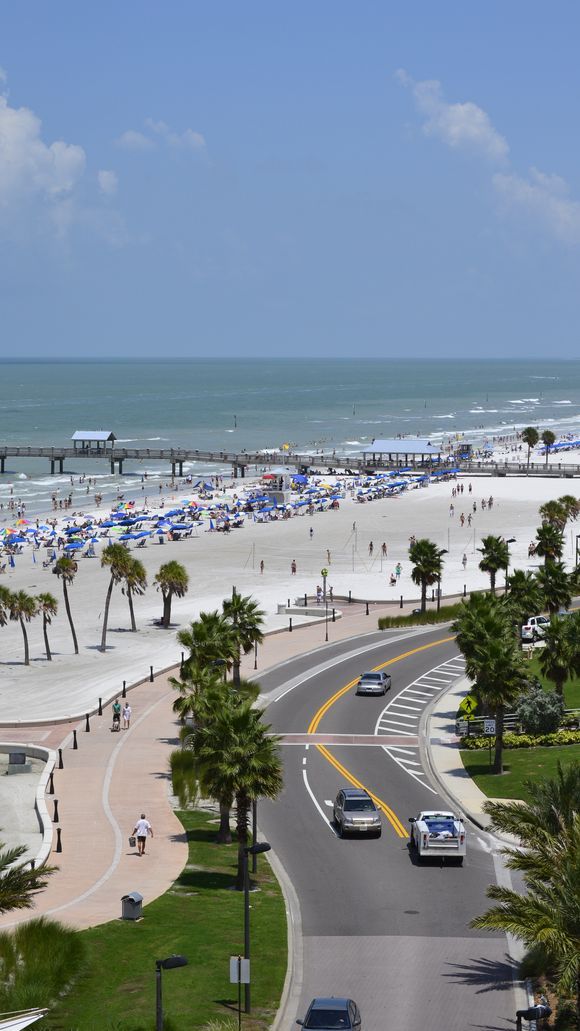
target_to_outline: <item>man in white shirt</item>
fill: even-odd
[[[140,818],[137,822],[132,834],[137,837],[138,855],[144,855],[146,842],[148,836],[154,837],[152,826],[146,818],[146,814],[142,813]]]

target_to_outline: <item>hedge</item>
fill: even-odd
[[[384,616],[379,618],[378,623],[379,630],[397,627],[434,624],[451,621],[458,617],[463,610],[464,606],[462,602],[450,605],[441,606],[440,610],[430,609],[423,613],[412,614],[404,616]]]
[[[539,735],[517,734],[509,732],[504,733],[503,744],[506,749],[513,749],[528,748],[536,746],[547,746],[564,745],[580,743],[580,730],[560,730],[553,733]],[[489,746],[491,740],[492,746],[495,745],[495,737],[483,736],[465,736],[460,739],[461,743],[460,747],[469,750],[483,749]]]

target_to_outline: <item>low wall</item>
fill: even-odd
[[[55,766],[57,756],[54,750],[31,744],[25,744],[21,742],[0,742],[0,753],[25,752],[26,756],[44,761],[45,765],[38,782],[35,794],[35,809],[41,829],[42,837],[42,844],[37,854],[34,858],[34,863],[36,867],[42,866],[46,863],[52,848],[52,841],[53,827],[46,804],[46,789],[49,778]]]

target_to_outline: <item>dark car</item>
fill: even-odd
[[[383,671],[370,671],[361,674],[357,684],[356,693],[358,695],[367,694],[372,695],[376,694],[383,695],[391,688],[391,676]]]
[[[295,1021],[306,1029],[318,1029],[318,1031],[356,1031],[361,1031],[361,1016],[357,1005],[352,999],[336,997],[322,997],[313,999],[308,1009],[305,1019]]]

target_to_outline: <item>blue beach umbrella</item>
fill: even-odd
[[[64,550],[66,551],[82,549],[86,543],[83,541],[75,541],[69,543],[64,546]]]

